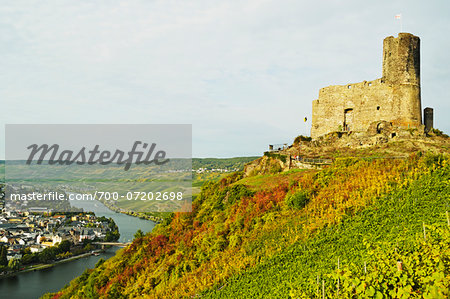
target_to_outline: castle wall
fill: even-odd
[[[320,89],[318,99],[313,102],[311,137],[316,138],[331,132],[340,131],[355,131],[366,132],[371,123],[385,121],[391,123],[394,127],[403,128],[418,127],[422,124],[420,90],[420,77],[419,38],[410,34],[400,33],[398,38],[389,37],[384,40],[383,59],[383,77],[372,81],[365,81],[358,83],[327,87]]]
[[[331,86],[320,89],[319,94],[319,98],[313,102],[312,128],[311,135],[314,138],[330,132],[339,131],[366,131],[373,119],[390,119],[390,111],[400,109],[393,99],[392,90],[389,86],[382,84],[380,79],[372,81],[364,82],[339,86]]]

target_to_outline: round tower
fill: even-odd
[[[396,84],[412,84],[420,86],[420,38],[409,33],[399,33],[397,38],[390,36],[384,39],[383,46],[383,65],[382,76],[385,83]]]
[[[420,127],[422,123],[420,76],[420,38],[409,33],[399,33],[397,38],[390,36],[384,39],[383,46],[383,67],[382,82],[390,86],[392,90],[392,114],[396,116],[393,118],[395,125],[404,128]]]

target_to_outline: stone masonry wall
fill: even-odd
[[[384,40],[383,48],[383,77],[372,81],[365,81],[358,83],[320,88],[318,99],[313,101],[313,109],[311,135],[313,139],[331,132],[340,131],[354,131],[365,132],[373,122],[389,122],[396,128],[416,128],[422,125],[420,91],[420,45],[419,38],[407,33],[400,33],[398,38],[388,37]]]

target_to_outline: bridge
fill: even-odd
[[[132,243],[130,242],[126,243],[116,242],[94,242],[91,244],[98,245],[102,245],[102,248],[107,245],[111,246],[124,247],[125,247]]]

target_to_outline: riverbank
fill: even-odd
[[[117,247],[112,247],[96,256],[92,254],[72,256],[77,259],[67,260],[62,260],[56,265],[45,266],[41,264],[44,268],[34,271],[31,269],[23,269],[30,271],[24,272],[17,272],[12,277],[0,279],[0,297],[11,299],[38,298],[47,293],[56,292],[68,284],[75,278],[81,275],[85,270],[94,268],[97,263],[100,259],[106,260],[114,256],[116,251],[121,249]],[[110,210],[101,202],[96,203],[81,201],[71,203],[86,211],[90,211],[94,212],[96,216],[101,217],[112,218],[119,228],[120,234],[120,238],[117,242],[127,243],[132,241],[137,230],[141,230],[145,233],[150,231],[155,227],[155,222],[140,219],[136,217],[132,217],[122,213],[117,213]]]
[[[127,210],[116,206],[112,204],[108,201],[102,200],[101,202],[109,209],[117,213],[121,213],[129,216],[136,217],[140,219],[146,220],[154,222],[158,224],[164,221],[164,218],[159,216],[153,215],[149,215],[148,213],[138,212]]]
[[[54,267],[56,265],[68,262],[86,257],[93,255],[96,255],[104,251],[100,250],[96,250],[91,252],[85,253],[55,261],[51,263],[33,265],[22,270],[17,271],[3,275],[0,274],[0,279],[16,276],[16,275],[33,271],[37,271],[46,269]]]

